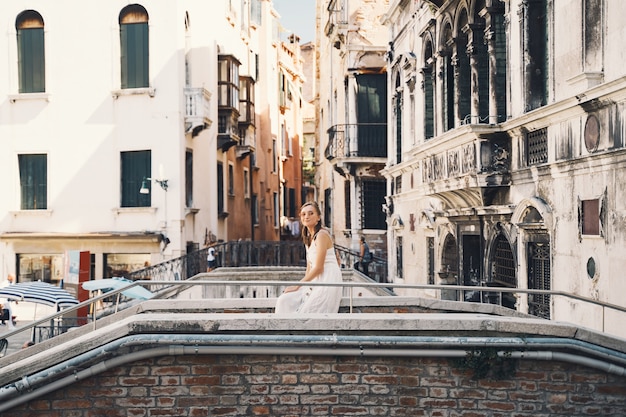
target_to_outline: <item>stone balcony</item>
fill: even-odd
[[[203,130],[207,128],[211,125],[210,112],[210,92],[204,88],[196,88],[186,87],[184,88],[185,108],[185,126],[186,132],[191,132],[192,137],[196,136]]]

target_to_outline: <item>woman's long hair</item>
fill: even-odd
[[[318,204],[315,201],[305,203],[301,207],[301,211],[305,206],[310,206],[314,208],[314,209],[320,217],[320,219],[314,228],[315,233],[311,236],[307,227],[302,227],[301,235],[304,244],[308,247],[311,245],[312,241],[317,233],[322,227],[321,215],[321,211]]]

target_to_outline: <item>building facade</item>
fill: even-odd
[[[387,69],[386,54],[388,33],[379,21],[387,10],[389,1],[347,0],[317,0],[317,44],[318,54],[317,91],[319,99],[316,103],[317,127],[319,145],[317,149],[318,166],[316,179],[325,225],[332,229],[336,244],[358,252],[360,237],[364,235],[375,255],[384,257],[387,251],[386,226],[386,216],[383,209],[387,192],[386,180],[380,173],[387,161]]]
[[[280,39],[279,18],[270,0],[179,1],[167,2],[148,0],[134,4],[113,0],[84,8],[80,2],[71,2],[62,7],[38,0],[1,3],[0,14],[5,17],[0,28],[8,36],[0,49],[7,58],[0,67],[0,134],[5,146],[0,154],[3,197],[0,202],[0,274],[15,273],[18,281],[41,280],[56,282],[63,280],[67,250],[90,251],[92,279],[119,275],[200,249],[215,241],[240,239],[279,240],[279,219],[284,210],[282,195],[290,195],[281,182],[281,154],[287,141],[280,142],[282,128],[291,139],[301,137],[302,128],[295,116],[286,117],[278,102],[281,68],[286,64],[297,76],[300,60],[285,57],[285,49],[295,48]],[[301,76],[289,79],[294,91],[300,91]],[[283,174],[292,188],[298,180],[290,173]]]
[[[543,318],[572,321],[594,329],[624,335],[619,311],[592,304],[590,300],[623,306],[621,295],[626,288],[620,272],[625,269],[626,237],[624,223],[623,177],[626,159],[625,124],[626,73],[623,67],[625,2],[610,0],[520,0],[422,1],[393,0],[383,21],[389,30],[388,68],[389,78],[389,159],[383,172],[388,182],[390,277],[396,282],[424,284],[482,285],[567,292],[588,300],[572,300],[545,293],[504,295],[475,291],[425,291],[432,296],[469,301],[496,302]]]

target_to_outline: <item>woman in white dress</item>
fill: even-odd
[[[307,267],[305,275],[302,279],[303,285],[291,286],[287,287],[277,300],[275,314],[298,313],[338,313],[343,290],[341,286],[307,286],[305,282],[342,282],[342,275],[338,263],[330,233],[321,227],[321,212],[316,202],[308,202],[301,207],[300,220],[302,224],[302,236],[306,249]]]

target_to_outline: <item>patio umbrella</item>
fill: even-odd
[[[73,306],[80,303],[75,297],[65,290],[55,285],[39,281],[21,282],[0,288],[0,298],[5,298],[10,300],[30,302],[51,306],[59,309]]]
[[[83,282],[82,285],[83,289],[91,291],[100,290],[116,290],[128,286],[133,283],[133,281],[122,277],[112,277],[114,278],[101,279]],[[135,299],[146,300],[154,297],[154,293],[141,286],[135,286],[121,292],[124,296]]]

